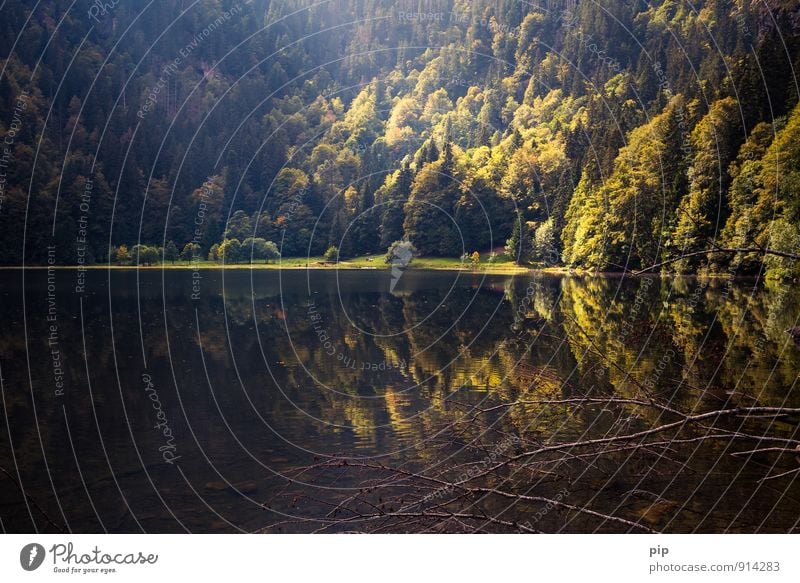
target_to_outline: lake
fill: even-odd
[[[793,287],[744,281],[597,277],[534,274],[511,276],[450,271],[316,270],[147,270],[7,270],[0,280],[0,308],[3,417],[0,438],[0,519],[8,532],[233,532],[237,531],[506,532],[789,532],[799,530],[800,496],[797,413],[775,414],[778,408],[800,408],[800,350],[786,332],[800,316],[800,293]],[[750,411],[707,416],[703,413],[736,408]]]

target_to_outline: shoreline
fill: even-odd
[[[183,264],[137,266],[133,265],[92,265],[88,266],[68,265],[58,265],[0,266],[0,271],[39,271],[51,269],[69,271],[127,270],[198,271],[244,270],[259,271],[263,270],[286,271],[310,270],[321,271],[390,271],[392,266],[383,264],[372,266],[344,263],[339,265],[319,264],[294,265],[268,264],[248,264],[216,265],[204,263],[199,265]],[[454,271],[477,274],[498,275],[540,274],[579,277],[616,278],[624,277],[637,278],[701,279],[718,280],[747,280],[760,279],[756,276],[746,275],[731,277],[725,274],[682,274],[653,272],[638,274],[632,272],[610,271],[599,272],[564,268],[541,268],[502,264],[496,266],[476,268],[457,265],[427,266],[410,266],[405,270],[422,272],[429,271]]]
[[[201,271],[244,270],[267,271],[271,270],[280,271],[314,270],[319,271],[391,271],[391,266],[376,266],[342,265],[338,266],[330,265],[290,265],[268,264],[235,264],[233,265],[154,265],[144,266],[122,265],[94,265],[90,266],[62,265],[0,266],[0,271],[7,270],[24,271],[28,270],[37,271],[53,269],[58,270],[73,271],[82,270],[86,271],[111,270],[130,270]],[[519,266],[509,266],[481,269],[452,266],[429,266],[415,267],[407,267],[406,271],[458,271],[476,273],[501,274],[520,274],[532,272],[544,272],[544,270]],[[546,273],[560,273],[567,274],[567,271],[557,272],[551,270]]]

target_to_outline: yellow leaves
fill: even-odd
[[[796,106],[785,123],[777,119],[775,126],[764,124],[755,127],[739,152],[738,158],[731,169],[735,176],[730,189],[732,211],[725,228],[726,241],[738,241],[748,235],[761,245],[773,245],[770,241],[774,234],[781,245],[791,246],[793,235],[787,225],[797,222],[792,210],[800,207],[800,183],[796,171],[800,163],[800,106]],[[781,261],[774,258],[769,261],[773,268],[772,275],[782,277],[788,273]],[[778,131],[770,143],[775,127]]]
[[[546,174],[558,172],[567,161],[565,150],[565,144],[562,135],[558,134],[554,139],[548,142],[540,143],[538,147],[538,160],[541,171]]]
[[[330,102],[331,108],[336,117],[340,116],[344,111],[345,107],[340,97],[336,95]]]
[[[409,127],[398,127],[388,127],[385,136],[386,142],[389,147],[395,147],[411,143],[414,138],[414,131]]]
[[[444,70],[442,57],[437,57],[430,60],[420,74],[413,92],[415,96],[420,97],[424,96],[434,91],[436,87],[440,85]]]
[[[626,74],[620,73],[610,78],[604,85],[604,92],[607,97],[615,97],[619,98],[623,97],[628,90],[630,80]]]
[[[545,96],[535,98],[532,106],[534,118],[537,123],[541,123],[545,120],[552,119],[554,111],[561,103],[563,99],[563,93],[561,89],[554,89]]]
[[[506,169],[506,154],[499,148],[491,148],[487,146],[481,146],[481,147],[467,151],[467,157],[466,162],[471,171],[466,174],[465,182],[470,185],[476,180],[482,180],[489,184],[496,185],[500,182]]]
[[[284,192],[299,191],[303,191],[309,186],[309,180],[306,174],[300,170],[288,167],[281,169],[276,179],[276,189]]]
[[[516,111],[511,124],[512,128],[522,130],[536,126],[536,120],[535,113],[532,107],[522,104]]]
[[[412,97],[409,96],[398,99],[393,108],[387,123],[385,137],[386,135],[387,146],[394,147],[409,141],[414,137],[414,132],[411,126],[418,121],[419,113],[419,107],[416,101]]]
[[[345,191],[343,195],[345,206],[352,214],[356,211],[358,204],[359,194],[357,190],[351,185]]]
[[[376,99],[371,87],[367,87],[360,92],[345,115],[344,122],[353,132],[355,129],[365,127],[376,118]]]
[[[439,118],[450,111],[453,106],[445,90],[441,88],[428,95],[421,119],[432,124],[435,124]]]

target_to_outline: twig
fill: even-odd
[[[725,248],[719,247],[717,248],[687,253],[682,255],[650,266],[637,271],[633,271],[632,275],[637,276],[655,270],[659,268],[682,260],[694,256],[718,253],[726,253],[730,254],[743,253],[760,253],[766,255],[773,255],[785,258],[794,259],[800,259],[800,255],[771,249],[745,248]]]

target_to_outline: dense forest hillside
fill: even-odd
[[[647,3],[616,0],[397,0],[295,0],[9,1],[0,8],[0,132],[4,137],[0,174],[0,263],[11,264],[127,261],[136,245],[159,247],[167,259],[182,252],[226,261],[257,252],[285,257],[319,255],[334,245],[342,257],[385,252],[392,241],[410,240],[422,255],[454,256],[506,246],[517,261],[598,270],[643,269],[666,261],[663,270],[755,273],[764,268],[770,277],[796,277],[800,270],[792,258],[755,252],[697,253],[711,249],[763,249],[795,254],[800,246],[800,112],[796,71],[800,65],[800,3],[787,0],[657,0]]]

